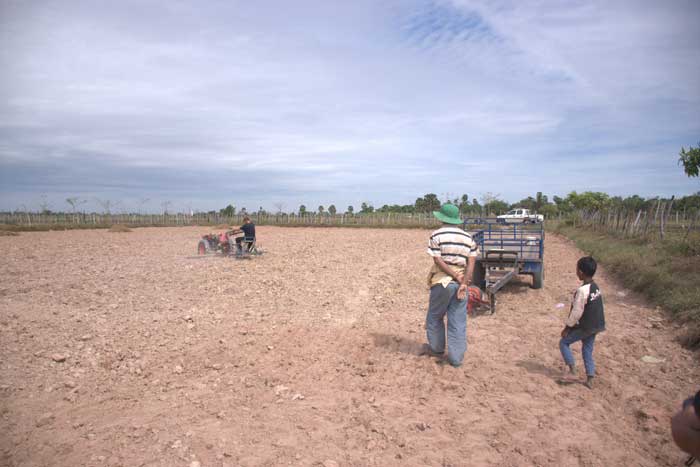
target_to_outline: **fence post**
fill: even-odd
[[[685,234],[683,240],[686,241],[689,235],[689,234],[692,229],[694,224],[700,217],[700,209],[699,209],[694,217],[692,217],[690,221],[687,229]]]
[[[633,235],[637,233],[636,232],[638,228],[639,222],[642,212],[641,208],[638,212],[637,216],[633,225]]]
[[[674,203],[675,195],[673,195],[667,206],[669,208],[662,211],[661,220],[661,224],[660,229],[661,239],[663,240],[665,235],[665,231],[666,221]],[[666,204],[664,207],[666,208]]]

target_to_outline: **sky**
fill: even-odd
[[[333,203],[341,213],[349,205],[411,204],[428,192],[442,199],[495,194],[510,203],[541,192],[563,196],[572,191],[603,191],[612,195],[677,196],[700,192],[700,179],[687,177],[678,163],[679,148],[700,145],[700,4],[697,0],[647,1],[473,1],[463,0],[243,1],[121,0],[117,2],[0,0],[0,210],[71,210],[65,199],[74,196],[86,201],[80,209],[100,211],[109,202],[114,210],[152,212],[220,209],[230,203],[239,208],[295,211],[303,203],[310,211]]]

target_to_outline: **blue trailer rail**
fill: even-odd
[[[470,233],[479,246],[480,254],[474,272],[474,284],[487,291],[491,297],[493,311],[495,307],[495,294],[499,290],[516,275],[520,274],[532,276],[532,287],[536,289],[543,287],[544,275],[544,247],[545,233],[543,224],[506,224],[498,223],[496,219],[479,218],[464,220],[464,230]]]

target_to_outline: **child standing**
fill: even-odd
[[[585,385],[592,390],[595,368],[593,357],[594,342],[597,334],[605,330],[604,306],[600,289],[593,280],[597,267],[595,260],[591,256],[579,258],[577,263],[576,272],[578,278],[583,281],[583,285],[576,290],[569,314],[565,322],[565,328],[561,331],[560,350],[564,360],[569,369],[565,378],[575,374],[576,370],[574,357],[569,346],[578,341],[582,341],[582,353],[587,377]]]

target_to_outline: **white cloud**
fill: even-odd
[[[383,2],[297,2],[294,9],[276,2],[210,4],[206,9],[193,2],[94,4],[90,3],[4,4],[0,17],[0,65],[5,71],[0,78],[0,167],[21,174],[21,163],[48,168],[57,163],[90,163],[100,167],[91,177],[154,168],[179,171],[190,198],[192,191],[209,189],[217,171],[236,171],[256,180],[255,194],[234,191],[221,179],[221,198],[279,199],[296,206],[307,189],[309,205],[410,202],[426,192],[499,192],[514,200],[536,191],[564,193],[579,186],[581,176],[568,170],[587,156],[621,174],[652,169],[663,174],[664,185],[642,176],[624,188],[644,195],[695,190],[673,159],[681,145],[697,144],[700,132],[700,43],[688,33],[700,8],[696,2],[497,2],[436,0]],[[179,197],[170,179],[151,172],[153,194],[166,187]],[[125,194],[134,198],[151,194],[147,185],[132,186],[124,179]],[[11,175],[8,180],[23,183],[22,192],[39,193],[43,187]],[[633,160],[625,156],[648,150],[666,164],[660,165],[651,159]],[[63,175],[64,190],[73,190],[84,181]],[[613,191],[620,185],[603,177],[599,189]],[[77,172],[64,166],[65,175]]]

